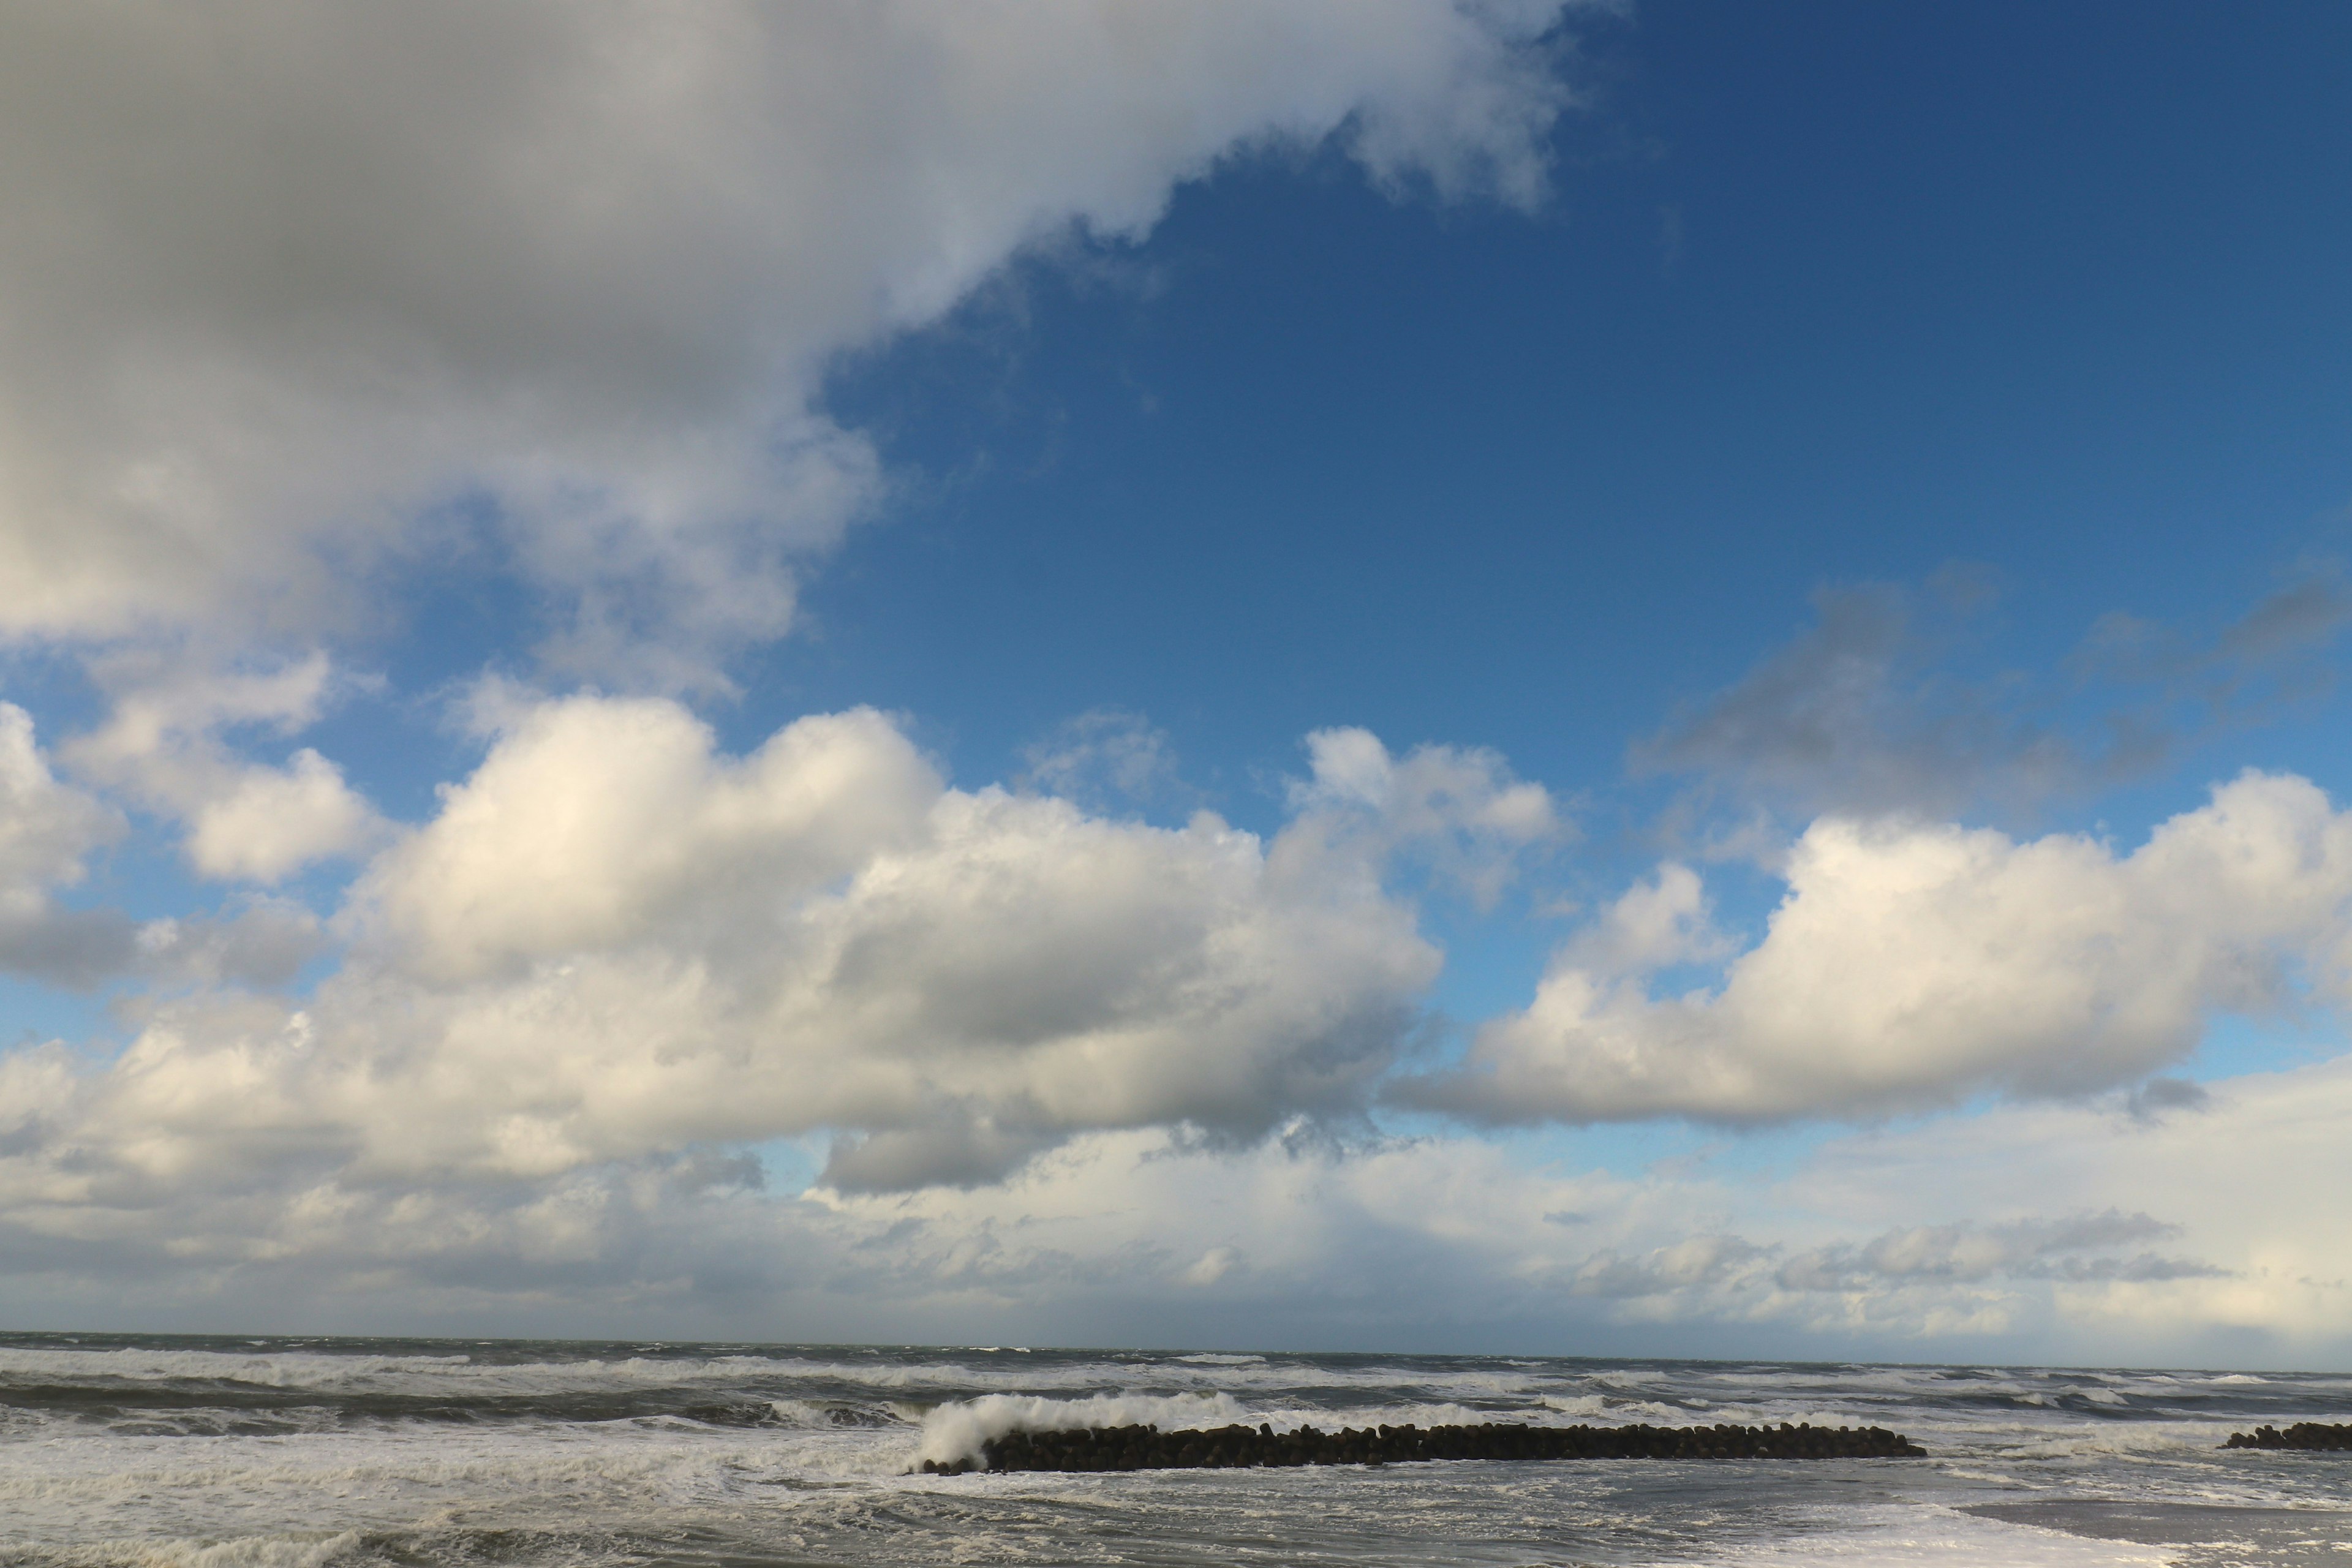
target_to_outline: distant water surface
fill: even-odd
[[[2337,1375],[1891,1365],[687,1344],[0,1334],[0,1565],[159,1568],[435,1568],[466,1564],[741,1568],[774,1564],[2352,1564],[2352,1457],[2218,1450],[2225,1435],[2260,1424],[2352,1420],[2352,1378]],[[1918,1461],[1481,1463],[1305,1469],[934,1478],[906,1473],[922,1458],[952,1458],[1011,1426],[1444,1423],[1490,1421],[1880,1425],[1907,1433],[1935,1457]]]

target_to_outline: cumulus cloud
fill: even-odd
[[[376,857],[337,921],[351,956],[307,1003],[208,992],[158,1005],[119,1062],[69,1080],[45,1077],[38,1115],[71,1131],[79,1160],[130,1189],[240,1179],[258,1156],[357,1182],[544,1181],[593,1166],[803,1133],[835,1137],[826,1180],[846,1190],[995,1181],[1056,1142],[1093,1128],[1175,1127],[1210,1145],[1246,1144],[1295,1117],[1355,1117],[1394,1060],[1439,959],[1370,863],[1338,846],[1313,813],[1268,842],[1203,813],[1175,829],[1099,818],[1057,798],[951,789],[889,721],[869,710],[799,720],[742,758],[719,753],[707,727],[670,700],[580,697],[517,708],[474,775],[446,791],[439,815]],[[1443,825],[1416,796],[1419,828]]]
[[[385,854],[360,883],[361,929],[392,952],[401,970],[440,982],[476,979],[583,952],[614,951],[654,937],[696,950],[735,940],[759,952],[768,932],[743,930],[745,907],[786,908],[848,875],[881,850],[915,842],[943,785],[935,771],[883,716],[869,710],[800,721],[741,760],[718,755],[709,728],[677,702],[582,698],[522,710],[471,778],[446,790],[437,818]]]
[[[1070,230],[1129,237],[1150,227],[1174,187],[1237,152],[1340,139],[1377,180],[1531,203],[1541,193],[1546,131],[1567,100],[1544,40],[1559,0],[1328,0],[1275,7],[1171,6],[1108,0],[665,6],[625,0],[374,5],[216,0],[161,14],[117,3],[13,9],[0,27],[0,202],[10,213],[0,265],[0,627],[19,637],[107,637],[200,626],[237,637],[314,634],[362,612],[355,566],[419,562],[459,545],[474,565],[504,563],[558,607],[545,655],[558,667],[675,684],[707,682],[726,651],[788,626],[797,563],[829,546],[884,487],[869,443],[829,421],[815,400],[829,356],[935,318],[1025,245]]]
[[[2188,1056],[2216,1013],[2278,1013],[2309,992],[2340,1002],[2352,974],[2352,820],[2304,779],[2249,773],[2158,828],[2130,855],[2075,834],[2018,841],[1994,831],[1885,820],[1819,819],[1788,854],[1785,894],[1760,941],[1731,959],[1717,986],[1654,995],[1649,975],[1709,940],[1695,874],[1669,866],[1654,887],[1637,889],[1588,937],[1564,946],[1528,1009],[1483,1026],[1458,1068],[1411,1081],[1401,1092],[1410,1102],[1494,1122],[1591,1121],[1675,1115],[1738,1124],[1812,1116],[1868,1116],[1953,1104],[1974,1093],[2071,1097],[2132,1082]]]
[[[186,824],[184,849],[190,864],[204,877],[273,883],[318,860],[352,855],[381,840],[388,830],[371,805],[348,784],[341,769],[310,748],[297,748],[282,766],[253,762],[236,753],[222,731],[244,726],[285,736],[317,720],[330,697],[333,670],[322,652],[266,668],[222,672],[144,650],[100,659],[93,670],[114,699],[107,723],[64,744],[63,759],[78,773]]]
[[[84,879],[88,854],[121,836],[124,826],[118,814],[92,796],[58,780],[37,742],[32,717],[15,704],[0,702],[0,969],[69,985],[87,986],[126,965],[135,954],[135,934],[131,921],[111,910],[78,910],[58,906],[52,895]]]
[[[196,807],[186,844],[191,863],[205,876],[273,882],[315,860],[341,854],[374,837],[378,826],[372,810],[346,784],[341,770],[311,748],[297,749],[283,768],[245,765],[226,792]]]
[[[293,980],[304,965],[328,950],[331,942],[317,916],[306,906],[291,900],[261,898],[226,916],[165,917],[142,923],[136,932],[141,968],[151,978],[170,985],[212,987],[223,985],[281,986]]]
[[[1413,1326],[1449,1332],[1639,1334],[1646,1325],[1710,1322],[1786,1348],[1814,1333],[1965,1342],[2095,1326],[2157,1345],[2195,1325],[2242,1323],[2304,1343],[2341,1320],[2330,1217],[2299,1197],[2244,1220],[2276,1174],[2250,1147],[2327,1185],[2343,1064],[2296,1077],[1996,1111],[1966,1122],[1836,1142],[1760,1188],[1688,1162],[1641,1174],[1567,1171],[1503,1142],[1314,1136],[1360,1111],[1392,1067],[1438,959],[1381,868],[1427,843],[1520,854],[1546,821],[1497,760],[1320,738],[1286,829],[1264,841],[1204,814],[1178,828],[1095,816],[1057,797],[951,788],[889,720],[866,710],[805,718],[738,756],[673,700],[509,698],[486,757],[428,821],[375,855],[338,921],[343,966],[300,1004],[233,987],[312,957],[320,935],[298,906],[258,902],[236,921],[146,927],[143,962],[200,988],[143,1007],[138,1037],[110,1063],[50,1045],[0,1055],[0,1235],[23,1289],[247,1293],[286,1289],[466,1313],[566,1300],[617,1322],[670,1312],[708,1330],[789,1297],[816,1314],[883,1300],[916,1338],[1066,1313],[1069,1336],[1157,1321],[1168,1338],[1261,1335],[1275,1322],[1325,1342]],[[2339,973],[2347,826],[2309,784],[2248,774],[2126,856],[2091,841],[1830,823],[1793,861],[1788,906],[1715,994],[1621,999],[1657,1084],[1730,1081],[1677,1061],[1675,1049],[1749,1050],[1743,1082],[1856,1105],[1975,1082],[2070,1093],[2185,1038],[2217,995],[2259,1005]],[[1562,958],[1623,983],[1722,953],[1696,873],[1667,867],[1565,945]],[[768,1193],[749,1147],[782,1137],[833,1150],[807,1193]],[[1858,976],[1900,995],[1810,1012],[1827,1031],[1782,1049],[1766,999],[1849,994]],[[1510,1091],[1554,1115],[1561,1081],[1623,1096],[1627,1074],[1560,1075],[1557,1051]]]
[[[1531,854],[1566,839],[1570,830],[1549,793],[1540,785],[1517,779],[1501,755],[1487,749],[1423,745],[1398,758],[1371,732],[1352,727],[1315,731],[1306,740],[1312,768],[1307,777],[1292,782],[1287,795],[1296,816],[1292,837],[1300,853],[1315,851],[1373,866],[1403,857],[1489,908]]]
[[[248,904],[231,915],[195,915],[136,922],[118,909],[62,906],[55,895],[85,880],[89,855],[120,838],[126,826],[119,813],[97,797],[58,779],[38,743],[31,717],[14,704],[0,703],[0,970],[58,984],[84,989],[118,975],[135,974],[167,984],[283,984],[322,948],[317,918],[300,905],[264,900]]]
[[[461,572],[532,614],[542,672],[639,690],[723,688],[727,658],[790,626],[800,574],[889,490],[870,442],[825,413],[823,383],[839,355],[936,320],[1027,247],[1124,243],[1148,233],[1177,186],[1234,158],[1337,149],[1388,190],[1538,203],[1550,124],[1569,101],[1551,40],[1563,0],[1328,0],[1281,8],[1168,7],[1122,0],[674,7],[624,0],[379,6],[223,0],[156,16],[104,2],[0,19],[0,201],[15,217],[0,244],[0,640],[73,644],[109,709],[47,766],[20,713],[1,749],[0,965],[77,982],[136,971],[165,993],[121,1004],[136,1039],[113,1061],[44,1046],[0,1060],[31,1258],[153,1223],[175,1256],[251,1259],[301,1252],[348,1225],[417,1238],[455,1227],[551,1259],[640,1196],[776,1135],[831,1139],[833,1191],[993,1181],[1089,1129],[1173,1128],[1189,1147],[1244,1146],[1292,1120],[1360,1117],[1439,963],[1382,870],[1417,854],[1484,888],[1545,832],[1549,802],[1478,753],[1413,752],[1387,793],[1316,781],[1287,829],[1265,840],[1205,814],[1160,827],[1090,811],[1091,780],[1171,798],[1156,738],[1110,722],[1037,758],[1030,792],[951,789],[888,721],[865,711],[806,720],[739,758],[674,702],[513,697],[493,717],[487,759],[421,826],[391,825],[307,734],[352,679],[324,649],[385,626],[417,584]],[[269,888],[340,858],[362,868],[334,919],[246,889],[222,912],[150,921],[60,909],[54,897],[121,821],[88,790],[165,821],[197,876]],[[270,996],[331,942],[346,951],[315,993]]]

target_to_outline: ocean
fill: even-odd
[[[2352,1564],[2352,1456],[2220,1450],[2226,1435],[2260,1425],[2348,1418],[2352,1376],[2249,1373],[1480,1357],[583,1342],[0,1334],[0,1564],[223,1568],[480,1564],[737,1568],[773,1564]],[[1446,1424],[1486,1422],[1877,1425],[1906,1433],[1931,1454],[1916,1460],[1486,1463],[1094,1474],[909,1475],[921,1458],[952,1459],[1013,1426]]]

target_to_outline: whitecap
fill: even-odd
[[[924,1416],[918,1458],[945,1463],[979,1458],[983,1443],[1014,1430],[1045,1431],[1150,1424],[1176,1430],[1239,1423],[1247,1412],[1230,1394],[1181,1393],[1169,1396],[1134,1394],[1102,1394],[1078,1399],[992,1394],[940,1405]]]

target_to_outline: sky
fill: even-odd
[[[0,1182],[4,1326],[2352,1367],[2352,810],[2341,675],[2352,605],[2352,132],[2341,7],[1357,0],[1179,7],[1115,0],[321,5],[16,6],[0,26]]]

